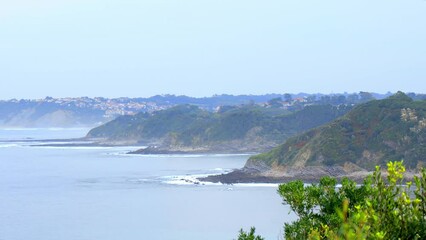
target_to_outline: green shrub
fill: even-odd
[[[299,219],[291,223],[286,223],[284,227],[284,238],[291,240],[308,239],[312,240],[335,239],[356,240],[369,239],[373,240],[386,239],[426,239],[426,168],[421,169],[420,177],[414,176],[414,182],[404,182],[405,168],[402,161],[387,163],[386,179],[382,174],[380,167],[376,167],[374,173],[365,179],[361,186],[348,179],[343,179],[339,188],[337,184],[337,180],[330,177],[323,177],[318,184],[307,185],[300,181],[294,181],[279,185],[278,192],[285,204],[289,204],[292,210],[298,215]],[[241,229],[238,240],[260,240],[264,238],[254,235],[255,228],[252,228],[248,234]]]
[[[426,182],[426,170],[422,169],[422,177],[414,177],[414,183],[404,181],[405,168],[402,162],[388,162],[387,179],[383,178],[378,166],[372,176],[366,178],[361,186],[350,180],[344,179],[341,187],[337,188],[337,181],[329,177],[322,178],[319,184],[305,186],[301,181],[295,181],[280,185],[278,191],[285,204],[289,204],[292,210],[299,216],[299,220],[285,225],[284,232],[286,239],[417,239],[426,239],[426,194],[425,190]]]
[[[252,226],[249,232],[242,231],[244,230],[242,229],[238,232],[240,233],[237,240],[263,240],[265,239],[260,236],[256,236],[255,233],[255,228],[253,227]]]

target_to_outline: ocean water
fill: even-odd
[[[84,136],[88,129],[0,129],[0,240],[95,240],[188,239],[236,239],[240,227],[248,230],[250,226],[256,226],[256,232],[269,239],[282,239],[283,223],[295,220],[296,216],[289,211],[289,207],[281,204],[281,200],[276,192],[277,186],[268,184],[243,184],[233,185],[211,184],[194,184],[195,177],[223,172],[242,167],[249,155],[161,155],[157,156],[125,155],[128,151],[138,149],[134,147],[33,147],[34,141],[41,139],[75,138]]]

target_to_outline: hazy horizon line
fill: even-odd
[[[160,96],[163,97],[185,97],[201,99],[202,98],[211,98],[221,96],[256,96],[279,95],[289,94],[294,95],[343,95],[358,94],[361,92],[365,92],[373,94],[386,95],[393,94],[399,91],[391,92],[393,91],[382,92],[368,91],[364,91],[360,90],[355,92],[346,92],[348,91],[340,92],[332,92],[328,93],[320,92],[302,92],[294,93],[290,92],[276,93],[264,93],[260,94],[244,93],[239,94],[225,93],[215,94],[208,96],[197,96],[182,94],[167,93],[165,94],[157,94],[149,96],[89,96],[56,96],[50,95],[42,97],[30,98],[7,98],[9,99],[4,98],[0,98],[1,101],[20,100],[38,100],[50,98],[56,99],[75,98],[101,98],[110,99],[131,98],[129,99],[145,98],[147,99]],[[409,94],[407,93],[421,94],[425,94],[421,92],[404,91],[400,91]]]

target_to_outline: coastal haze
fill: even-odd
[[[2,2],[0,11],[0,240],[80,240],[151,239],[155,240],[196,239],[236,239],[254,226],[257,234],[268,240],[321,232],[316,226],[338,230],[329,220],[337,221],[340,217],[334,209],[340,209],[346,197],[356,197],[353,202],[368,216],[373,208],[363,208],[363,200],[380,198],[354,194],[345,196],[345,183],[356,192],[364,178],[378,167],[385,170],[388,162],[404,159],[405,168],[410,182],[426,164],[426,30],[426,0],[321,0],[283,0],[261,1],[189,0],[185,1],[151,0],[144,1],[118,0],[16,0]],[[337,192],[320,190],[313,195],[322,199],[303,216],[292,211],[307,195],[325,175],[338,180],[349,178],[354,181],[335,185],[330,179],[326,181]],[[411,224],[401,218],[404,224],[421,227],[425,236],[424,224]],[[291,187],[291,180],[298,180],[296,194]],[[388,219],[387,215],[371,215],[371,219]],[[403,193],[400,203],[405,203],[409,194]],[[419,209],[418,198],[410,206]],[[299,198],[296,202],[286,201],[293,196]]]
[[[422,31],[426,18],[425,12],[426,2],[421,0],[352,0],[348,1],[330,0],[274,0],[266,2],[239,0],[233,1],[199,0],[177,1],[135,1],[99,0],[85,1],[65,0],[61,1],[43,0],[35,2],[31,0],[3,1],[0,11],[0,82],[8,87],[0,87],[0,99],[25,98],[100,96],[112,98],[117,97],[147,97],[159,94],[174,94],[201,97],[216,94],[258,94],[290,92],[326,93],[366,91],[371,92],[426,92],[425,53],[426,31]]]

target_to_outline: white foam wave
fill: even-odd
[[[94,146],[87,145],[89,146],[79,145],[80,144],[89,144],[92,142],[79,142],[75,141],[77,142],[52,142],[42,143],[36,142],[35,141],[36,145],[32,145],[32,147],[39,148],[61,149],[66,149],[87,150],[95,149],[99,150],[106,149],[113,149],[117,151],[115,152],[107,152],[103,154],[107,155],[128,156],[130,156],[130,154],[126,154],[127,152],[135,150],[139,148],[140,147],[134,146],[100,146],[92,145]]]
[[[197,174],[195,175],[173,176],[169,176],[163,177],[163,183],[167,184],[176,185],[224,185],[221,183],[204,182],[199,180],[197,179],[199,178],[206,177],[212,174]]]
[[[141,146],[118,146],[120,147],[114,146],[116,147],[112,147],[118,151],[114,152],[109,152],[104,154],[107,155],[117,156],[130,157],[140,157],[145,155],[135,154],[130,154],[128,153],[137,150],[141,148]]]
[[[51,146],[45,145],[47,146],[40,145],[36,145],[38,146],[30,146],[34,148],[52,149],[62,149],[79,150],[98,150],[107,149],[111,149],[114,147],[110,147],[92,146]]]
[[[0,144],[0,148],[9,148],[14,147],[18,147],[21,145],[15,144]]]
[[[196,185],[217,186],[229,186],[227,190],[234,190],[235,187],[246,188],[257,188],[262,187],[262,188],[266,187],[271,188],[278,188],[279,184],[273,183],[246,183],[228,184],[208,182],[198,180],[198,178],[206,177],[213,174],[198,174],[196,175],[174,176],[163,177],[163,183],[173,185]]]
[[[64,145],[74,147],[71,145],[82,145],[86,144],[86,145],[94,143],[91,141],[55,141],[41,141],[35,140],[33,141],[28,141],[29,143],[33,143],[38,145],[36,146],[42,146],[47,145],[45,146],[53,145],[57,145],[61,147],[61,145]]]

